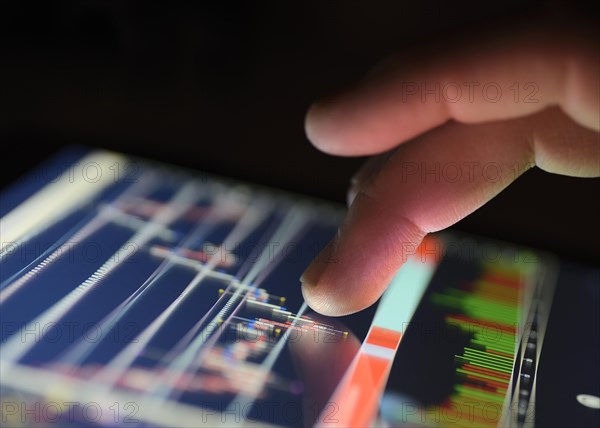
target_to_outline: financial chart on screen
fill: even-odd
[[[544,296],[540,287],[540,259],[533,253],[494,253],[493,259],[482,257],[480,244],[447,235],[431,237],[414,251],[372,313],[341,321],[312,313],[302,299],[299,276],[335,232],[344,212],[340,207],[324,202],[113,153],[72,148],[36,169],[2,194],[0,233],[1,387],[3,425],[174,426],[223,425],[326,426],[363,426],[383,417],[396,423],[436,425],[435,421],[417,421],[418,411],[450,412],[460,426],[473,422],[495,426],[511,417],[507,410],[515,403],[527,409],[531,400],[519,402],[518,391],[535,389],[519,375],[531,330],[519,328],[528,322],[543,332],[543,323],[536,322]],[[460,343],[441,352],[435,365],[452,364],[450,390],[442,399],[427,397],[411,402],[411,419],[395,411],[407,403],[400,397],[419,396],[414,379],[385,391],[391,369],[408,366],[395,358],[407,350],[403,338],[418,335],[418,326],[410,320],[432,312],[446,329],[456,329]],[[477,400],[483,407],[468,420],[455,411],[468,400]],[[464,248],[478,249],[465,259]],[[497,405],[497,414],[489,417],[491,405]],[[413,344],[414,354],[426,351]],[[501,335],[491,338],[489,328]]]

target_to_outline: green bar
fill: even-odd
[[[476,336],[482,337],[484,330],[488,330],[492,328],[498,328],[495,326],[483,326],[467,321],[452,319],[448,318],[446,321],[448,324],[457,326],[465,331],[472,332]],[[481,340],[499,341],[512,342],[514,345],[515,339],[515,334],[502,330],[500,335],[496,338],[486,338]]]
[[[485,339],[481,339],[477,334],[471,341],[476,343],[481,344],[487,347],[496,347],[501,348],[508,349],[510,354],[514,354],[516,345],[516,342],[510,341],[500,341],[502,340],[493,341]]]
[[[468,305],[472,304],[491,309],[499,313],[507,313],[509,314],[518,312],[517,301],[513,304],[508,304],[504,302],[500,302],[496,300],[491,299],[487,296],[482,296],[475,294],[460,292],[451,297],[461,299],[463,305]]]
[[[502,357],[498,358],[491,356],[491,354],[474,352],[465,349],[465,356],[470,356],[481,359],[488,362],[493,363],[500,365],[507,365],[513,367],[514,361],[503,358]]]
[[[494,320],[484,319],[479,319],[476,317],[471,316],[475,321],[471,321],[456,319],[448,318],[447,321],[449,323],[461,325],[467,325],[473,330],[479,329],[482,333],[484,329],[488,329],[492,328],[501,330],[505,335],[510,335],[514,336],[516,334],[509,331],[503,330],[502,331],[502,327],[509,328],[514,327],[514,320],[510,320],[509,322],[499,322]],[[491,323],[489,322],[499,324],[497,325],[486,325],[486,323]]]
[[[514,364],[514,362],[513,358],[508,357],[500,355],[490,353],[473,348],[469,347],[465,347],[465,352],[479,354],[485,357],[487,357],[496,360],[500,362],[508,363],[512,365]]]
[[[469,361],[469,363],[473,363],[476,365],[480,365],[483,367],[490,368],[494,370],[511,373],[512,371],[512,366],[510,369],[504,365],[491,361],[483,359],[477,356],[471,355],[466,355],[462,357]]]
[[[493,394],[478,390],[469,389],[461,385],[456,385],[455,388],[459,393],[466,394],[480,398],[489,401],[494,401],[503,404],[505,397],[497,396]]]
[[[471,304],[477,308],[486,308],[486,310],[491,310],[498,313],[511,314],[515,315],[518,311],[518,301],[515,301],[514,304],[509,304],[501,302],[473,293],[455,289],[449,289],[444,296],[449,300],[445,303],[466,307]]]
[[[478,361],[474,359],[472,359],[462,356],[455,356],[455,359],[462,360],[466,363],[476,365],[476,366],[498,371],[503,373],[510,374],[512,373],[512,370],[507,370],[503,368],[496,367],[485,362]]]
[[[476,339],[472,339],[471,341],[472,343],[484,346],[486,349],[491,350],[502,352],[503,352],[514,355],[514,343],[512,346],[502,345],[504,344],[498,345],[499,344],[492,345],[481,340]]]
[[[506,364],[506,363],[495,360],[488,359],[481,357],[477,355],[466,353],[465,356],[466,358],[471,359],[489,364],[497,368],[508,369],[512,370],[513,366],[512,364]]]

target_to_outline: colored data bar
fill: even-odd
[[[330,400],[338,410],[333,417],[329,417],[328,412],[324,410],[315,425],[322,427],[330,426],[361,427],[369,426],[376,416],[380,399],[386,384],[400,341],[430,282],[439,260],[438,253],[441,249],[441,244],[436,238],[427,237],[418,250],[400,269],[388,287],[380,302],[372,324],[366,338],[348,370]],[[436,248],[436,253],[425,253],[432,248]]]
[[[482,262],[482,274],[472,282],[450,287],[431,296],[432,303],[446,311],[445,323],[450,326],[456,327],[469,336],[469,342],[460,355],[455,355],[456,371],[456,379],[453,392],[444,403],[424,409],[425,414],[445,415],[445,423],[451,421],[453,426],[496,426],[501,422],[511,385],[518,335],[517,327],[521,317],[521,301],[524,287],[527,282],[523,267],[518,264],[497,260],[493,262]],[[463,411],[468,407],[470,412]]]

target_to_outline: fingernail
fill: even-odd
[[[360,187],[358,179],[356,177],[352,177],[350,181],[350,186],[347,192],[346,198],[347,206],[350,207],[355,198],[358,193]]]

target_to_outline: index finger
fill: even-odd
[[[576,29],[550,22],[533,28],[529,25],[503,25],[500,32],[492,30],[482,34],[465,35],[403,55],[385,66],[358,86],[340,96],[317,103],[309,110],[306,119],[306,131],[309,138],[317,148],[327,153],[351,156],[371,155],[383,152],[451,119],[465,123],[475,123],[513,118],[537,112],[553,105],[558,105],[579,124],[596,130],[600,129],[599,80],[600,68],[596,43],[597,30],[576,22]]]

